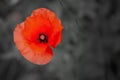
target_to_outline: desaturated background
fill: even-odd
[[[120,0],[0,0],[0,80],[120,80]],[[64,27],[63,33],[63,37],[62,42],[58,47],[54,49],[54,56],[52,60],[49,64],[42,66],[36,65],[29,62],[21,56],[13,40],[13,32],[16,25],[17,24],[25,20],[25,18],[31,14],[32,10],[33,10],[40,7],[44,7],[54,11],[61,20]]]

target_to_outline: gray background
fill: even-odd
[[[0,0],[0,80],[120,80],[120,25],[120,0]],[[61,20],[64,27],[62,43],[54,49],[54,56],[52,60],[49,64],[43,66],[35,65],[29,62],[21,56],[13,41],[13,31],[17,24],[25,20],[25,18],[31,14],[32,10],[33,10],[41,7],[45,7],[49,9],[54,11]]]

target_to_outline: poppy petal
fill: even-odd
[[[52,25],[56,26],[58,27],[54,27],[52,36],[51,36],[49,40],[51,41],[48,43],[52,44],[50,45],[55,48],[61,41],[62,39],[62,32],[63,28],[59,19],[54,19]]]
[[[53,54],[52,50],[50,50],[52,49],[47,46],[49,45],[42,45],[44,44],[37,45],[33,43],[30,43],[27,41],[25,39],[22,35],[22,31],[24,28],[24,23],[23,23],[19,25],[18,24],[14,31],[14,40],[16,44],[17,48],[18,48],[22,55],[23,57],[24,55],[24,59],[25,58],[31,62],[35,64],[42,65],[46,64],[51,61]]]
[[[29,48],[27,48],[23,51],[21,53],[27,60],[35,64],[42,65],[44,65],[50,62],[53,56],[53,53],[51,48],[49,47],[47,47],[45,51],[37,50],[32,50],[32,49],[28,47]],[[31,53],[31,57],[30,55]],[[40,49],[40,48],[39,47],[39,49]]]
[[[51,24],[50,25],[51,30],[49,29],[47,30],[49,30],[48,32],[52,33],[56,33],[60,31],[62,32],[63,28],[63,25],[62,27],[60,19],[58,19],[54,12],[51,11],[45,8],[39,8],[41,9],[37,9],[33,11],[32,16],[32,17],[35,16],[41,15],[41,16],[43,19],[46,18],[48,22],[47,24]],[[51,31],[52,29],[52,32],[49,32]],[[40,18],[39,17],[39,19],[40,19]]]
[[[34,55],[32,58],[31,60],[30,58],[31,62],[32,62],[36,64],[43,65],[44,65],[50,62],[53,56],[53,53],[51,48],[49,47],[48,46],[44,52],[38,52],[38,55]]]
[[[51,38],[49,42],[52,47],[54,48],[61,42],[62,38],[61,32],[56,33],[52,38]]]

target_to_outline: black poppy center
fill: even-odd
[[[39,37],[39,41],[42,43],[47,43],[48,41],[48,36],[44,34],[40,34]]]

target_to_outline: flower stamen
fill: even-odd
[[[42,43],[47,43],[48,41],[48,36],[44,34],[40,34],[39,37],[39,41]]]

